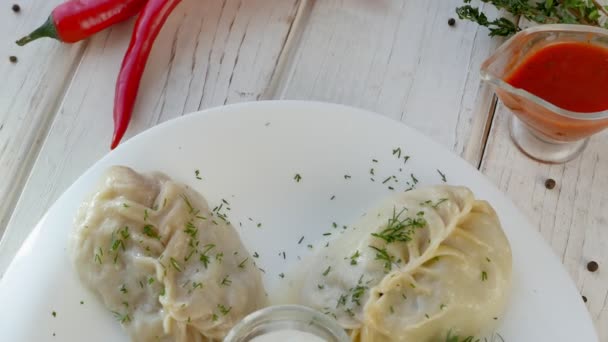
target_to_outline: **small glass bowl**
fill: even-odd
[[[317,311],[303,306],[293,305],[283,305],[279,306],[274,306],[262,309],[251,314],[246,317],[230,331],[223,342],[247,342],[257,337],[276,332],[290,330],[295,330],[313,335],[324,341],[331,342],[350,342],[350,339],[344,330],[340,327],[336,321],[325,315]]]
[[[530,55],[549,45],[565,42],[580,42],[608,48],[608,30],[592,26],[555,24],[557,25],[541,25],[521,31],[506,42],[489,58],[481,65],[481,78],[495,87],[496,94],[503,103],[515,115],[511,117],[511,136],[517,146],[526,154],[535,160],[551,163],[561,163],[573,159],[586,147],[590,136],[608,127],[608,110],[594,113],[582,113],[566,110],[522,89],[513,87],[504,80]]]

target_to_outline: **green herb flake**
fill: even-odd
[[[191,203],[186,195],[182,194],[181,196],[187,206],[189,210],[189,213],[192,214],[195,210]]]
[[[229,277],[230,276],[225,276],[222,280],[220,284],[222,286],[229,286],[233,283],[232,282]]]
[[[398,213],[396,212],[396,208],[394,208],[392,217],[388,221],[386,226],[380,233],[373,233],[370,235],[383,240],[388,244],[395,242],[406,242],[411,241],[412,237],[416,229],[425,227],[427,223],[423,217],[424,213],[416,218],[407,217],[403,219],[399,217],[408,209],[404,208]]]
[[[114,316],[119,322],[123,324],[128,323],[132,320],[131,319],[128,313],[124,314],[124,315],[119,313],[115,311],[111,311]]]
[[[438,169],[436,170],[437,172],[440,176],[443,183],[446,183],[447,182],[447,178],[446,175],[440,170]]]
[[[401,154],[402,152],[400,147],[396,147],[398,148],[392,150],[392,154],[397,156],[397,158],[401,158]]]
[[[372,249],[376,251],[376,256],[375,260],[378,260],[383,262],[384,263],[384,267],[387,272],[392,270],[393,258],[388,252],[385,248],[379,248],[370,245],[369,247]]]
[[[143,227],[143,232],[146,236],[157,239],[160,239],[160,237],[154,226],[148,224]]]
[[[170,262],[172,266],[176,271],[181,272],[182,272],[182,268],[178,261],[172,257],[170,258]]]
[[[358,261],[357,260],[360,256],[360,254],[358,250],[350,257],[350,264],[353,265],[357,265]]]
[[[295,181],[299,183],[302,179],[301,175],[299,174],[295,174],[294,179]]]
[[[329,267],[322,273],[323,276],[327,276],[330,272],[331,270],[331,266],[327,266]]]
[[[217,307],[220,312],[223,316],[225,316],[231,311],[232,307],[229,307],[227,309],[224,305],[220,304],[218,304]]]
[[[486,281],[488,278],[487,272],[486,271],[482,271],[481,275],[481,279],[482,281]]]

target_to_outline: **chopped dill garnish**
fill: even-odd
[[[397,213],[395,208],[393,208],[393,214],[391,218],[389,218],[387,225],[381,232],[370,234],[373,236],[385,240],[387,244],[394,242],[406,242],[410,241],[416,228],[421,228],[426,225],[426,221],[421,215],[415,218],[407,217],[404,219],[399,219],[403,212],[408,209],[404,208],[398,213]]]
[[[207,254],[211,249],[215,248],[215,245],[213,244],[208,244],[210,245],[206,245],[204,250],[201,252],[199,260],[203,263],[203,266],[207,269],[210,262],[209,256]]]
[[[170,258],[170,262],[173,268],[179,272],[182,272],[182,268],[177,260],[172,257]]]
[[[357,265],[357,260],[360,256],[360,254],[358,250],[350,257],[350,264],[353,265]]]
[[[224,305],[218,304],[217,307],[222,315],[226,315],[231,311],[232,307],[230,307],[226,308]]]
[[[374,250],[376,251],[376,259],[374,260],[379,260],[384,262],[384,267],[386,271],[391,271],[393,262],[393,257],[389,255],[385,247],[381,249],[370,245],[369,247]]]
[[[401,154],[402,152],[400,147],[395,148],[397,149],[393,149],[392,154],[397,156],[397,158],[401,158]]]
[[[441,178],[442,182],[446,183],[447,181],[446,175],[440,170],[438,169],[435,171],[437,171]]]
[[[143,232],[146,236],[157,239],[160,239],[160,237],[158,233],[155,229],[154,226],[148,224],[143,227]]]
[[[128,313],[124,314],[124,315],[119,313],[115,311],[111,311],[112,313],[119,322],[123,324],[127,323],[131,321],[131,319]]]
[[[223,278],[220,284],[222,286],[229,286],[233,283],[232,282],[229,277],[230,276],[227,276]]]
[[[187,196],[183,194],[181,196],[187,206],[189,210],[189,213],[193,213],[195,210],[193,206],[191,204]]]

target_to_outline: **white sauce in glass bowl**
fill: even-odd
[[[292,342],[325,342],[327,341],[315,335],[310,333],[297,330],[289,329],[281,330],[258,336],[252,339],[251,342],[283,342],[287,341]]]

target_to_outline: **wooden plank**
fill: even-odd
[[[488,115],[493,105],[492,91],[480,84],[478,69],[481,63],[501,42],[497,39],[489,39],[487,30],[467,22],[458,21],[454,27],[448,26],[448,19],[455,16],[455,8],[463,2],[459,0],[425,1],[405,0],[400,1],[329,0],[315,2],[297,47],[284,67],[285,71],[275,85],[274,97],[285,99],[306,99],[340,103],[369,109],[402,121],[429,135],[477,166],[481,156],[488,127]]]
[[[490,134],[481,169],[488,176],[509,196],[530,219],[563,262],[581,292],[588,300],[587,305],[600,335],[600,341],[608,340],[608,263],[608,176],[608,158],[605,152],[608,148],[608,131],[593,137],[588,147],[577,159],[562,165],[550,165],[533,161],[522,154],[512,142],[509,135],[509,111],[500,104]],[[587,263],[593,260],[600,264],[600,271],[593,273],[586,270]],[[546,189],[544,183],[547,178],[553,178],[558,184],[553,190]]]
[[[216,1],[186,0],[175,11],[162,31],[152,52],[142,84],[133,119],[126,139],[161,122],[207,107],[242,101],[255,100],[260,97],[268,85],[300,4],[300,0],[234,0]],[[90,43],[63,102],[8,225],[8,229],[0,245],[0,275],[21,243],[53,201],[87,168],[108,152],[112,131],[112,103],[116,76],[130,35],[131,25],[125,25],[95,37]]]
[[[10,2],[4,2],[0,11],[0,49],[3,53],[0,57],[0,74],[4,78],[0,84],[0,179],[0,199],[0,237],[6,224],[46,133],[75,68],[82,54],[84,44],[62,46],[51,40],[41,40],[24,47],[19,47],[13,42],[44,22],[51,11],[62,0],[32,0],[21,4],[19,13],[12,12]],[[8,56],[15,56],[18,62],[11,62]]]

